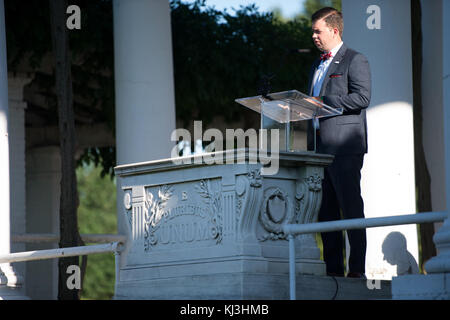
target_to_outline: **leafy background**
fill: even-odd
[[[101,167],[92,164],[79,167],[77,170],[77,177],[80,205],[78,211],[80,234],[114,234],[117,232],[116,187],[115,180],[107,176],[101,177]],[[96,254],[88,256],[87,268],[82,290],[82,299],[100,299],[102,300],[111,299],[114,293],[115,271],[115,259],[113,254]]]

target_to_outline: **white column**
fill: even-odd
[[[445,172],[446,186],[446,196],[447,212],[449,212],[450,204],[450,118],[450,62],[448,58],[448,53],[450,49],[450,5],[449,1],[442,1],[442,11],[435,14],[442,14],[442,44],[443,70],[442,74],[443,102],[444,127],[445,157],[445,164],[446,168]],[[434,241],[439,254],[428,261],[425,265],[426,273],[439,274],[450,273],[450,216],[445,220],[443,225],[434,236]],[[447,299],[450,299],[450,288],[447,287]],[[449,284],[449,278],[447,277],[446,283]]]
[[[423,141],[426,160],[431,179],[432,211],[442,211],[446,210],[446,190],[445,164],[445,160],[443,106],[443,58],[442,17],[440,13],[442,12],[442,0],[427,1],[421,0],[422,18],[423,53],[422,70],[422,93],[423,115]]]
[[[8,122],[9,129],[10,173],[10,218],[11,222],[10,233],[18,233],[22,234],[26,232],[26,191],[25,168],[25,114],[26,104],[23,100],[23,90],[25,85],[29,83],[31,79],[22,74],[16,74],[8,78],[8,84],[9,119]],[[11,243],[11,252],[18,252],[25,251],[25,244],[21,243]],[[25,263],[13,264],[15,271],[25,278]]]
[[[383,1],[379,0],[343,0],[344,29],[343,40],[349,47],[361,52],[369,59],[372,76],[372,96],[370,106],[367,112],[368,134],[368,153],[365,157],[361,186],[366,218],[416,213],[415,195],[413,120],[412,61],[411,45],[410,0]],[[408,250],[418,262],[418,250],[417,227],[412,225],[370,229],[367,229],[367,247],[366,270],[368,278],[389,279],[396,274],[396,267],[384,261],[382,245],[389,232],[399,231],[406,237]]]
[[[170,140],[171,133],[175,128],[175,107],[172,50],[169,0],[113,0],[114,24],[114,39],[116,114],[116,148],[118,165],[167,158],[171,156],[171,150],[174,145]],[[125,235],[127,230],[123,212],[123,194],[119,178],[117,186],[118,232]],[[127,251],[121,255],[123,263]]]
[[[3,0],[0,0],[0,254],[6,254],[10,253],[10,210],[9,159],[8,117],[9,113],[8,104],[8,90],[7,67],[6,45],[4,11],[4,4]]]
[[[436,87],[435,99],[442,97],[442,116],[443,120],[445,169],[441,173],[445,178],[446,185],[445,194],[447,215],[449,211],[450,199],[450,94],[450,63],[447,58],[450,47],[450,3],[446,0],[436,0],[434,1],[422,1],[424,16],[422,23],[423,26],[429,20],[435,19],[432,23],[435,27],[432,34],[428,33],[423,35],[428,38],[428,40],[439,44],[434,48],[437,52],[432,55],[433,63],[428,65],[435,72],[433,81]],[[425,264],[427,275],[411,275],[394,278],[392,282],[392,295],[394,299],[450,299],[450,218],[448,215],[441,228],[438,230],[433,239],[437,248],[438,254],[427,262]],[[433,48],[424,48],[424,53]],[[425,74],[431,70],[424,70]],[[426,62],[423,67],[427,66]]]
[[[115,89],[116,93],[116,134],[117,164],[122,164],[168,158],[173,145],[170,141],[171,132],[175,129],[175,109],[171,33],[169,0],[113,0],[114,16]]]
[[[11,233],[24,233],[26,229],[25,225],[26,223],[26,194],[25,190],[26,186],[25,177],[25,114],[26,104],[23,100],[23,88],[31,79],[21,75],[15,75],[8,78],[9,108],[9,139],[10,143],[9,147],[10,155],[10,181]],[[23,244],[12,243],[11,248],[12,252],[16,252],[21,251]]]
[[[60,150],[58,146],[47,146],[49,147],[34,148],[27,151],[26,168],[26,204],[27,208],[26,225],[26,229],[27,233],[40,233],[59,234],[59,220],[61,169],[61,163]],[[26,263],[26,292],[29,297],[33,299],[57,299],[58,287],[58,259],[49,259],[51,260],[31,261]],[[58,248],[58,241],[51,243],[30,243],[25,246],[27,251],[51,249]]]
[[[7,67],[6,44],[4,5],[4,1],[0,0],[0,254],[7,254],[11,252],[10,239],[11,226],[10,213],[10,178],[9,147],[8,124],[9,113],[8,102],[8,86]],[[27,299],[22,294],[21,290],[22,279],[15,271],[10,264],[0,264],[0,299]]]

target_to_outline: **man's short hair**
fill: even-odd
[[[333,28],[337,28],[341,38],[343,32],[344,26],[343,17],[342,13],[335,9],[336,8],[329,7],[325,7],[320,9],[313,14],[311,18],[312,22],[313,23],[323,18],[328,27]]]

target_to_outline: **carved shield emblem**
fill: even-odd
[[[286,204],[285,200],[282,196],[282,195],[277,194],[269,198],[268,203],[268,215],[271,220],[276,223],[280,223],[285,218],[286,214]]]

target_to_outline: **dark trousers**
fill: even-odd
[[[361,170],[363,163],[364,154],[357,154],[355,155],[337,155],[331,165],[325,169],[323,184],[323,191],[322,204],[319,213],[319,221],[327,221],[340,220],[342,210],[343,219],[364,218],[364,206],[361,194],[360,182],[361,178]],[[344,262],[343,258],[344,242],[343,231],[331,232],[321,233],[324,259],[328,273],[344,274]],[[350,252],[348,264],[349,272],[354,272],[365,273],[366,239],[366,233],[365,229],[347,231],[350,247]]]

